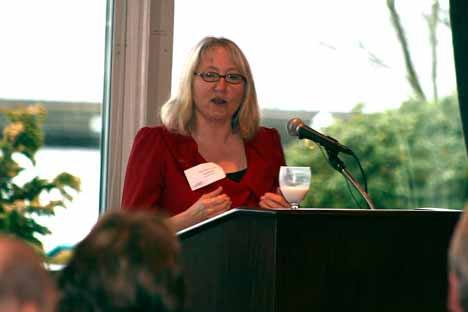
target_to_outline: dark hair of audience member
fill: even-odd
[[[59,311],[182,311],[184,306],[185,294],[183,278],[178,263],[178,258],[180,247],[176,236],[165,219],[157,215],[144,212],[132,213],[122,211],[110,212],[101,218],[85,239],[74,248],[74,255],[59,277],[59,287],[62,293],[59,303]]]

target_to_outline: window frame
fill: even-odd
[[[111,51],[111,71],[110,94],[106,111],[109,121],[103,123],[103,146],[104,150],[102,180],[100,211],[104,212],[109,209],[120,209],[121,197],[127,162],[136,133],[143,126],[160,124],[159,109],[170,95],[172,63],[174,12],[174,0],[141,0],[137,1],[119,0],[113,0],[113,25]]]

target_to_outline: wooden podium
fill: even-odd
[[[446,311],[447,283],[447,251],[451,235],[460,213],[456,211],[406,210],[305,209],[293,210],[268,210],[234,209],[218,217],[178,233],[183,249],[183,265],[187,280],[189,311],[196,312],[258,312],[347,311]]]

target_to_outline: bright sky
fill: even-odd
[[[337,0],[315,1],[291,0],[287,2],[276,0],[238,0],[234,1],[206,0],[175,0],[174,70],[173,77],[176,84],[184,60],[191,48],[198,40],[207,35],[225,36],[236,41],[248,57],[254,74],[260,105],[269,108],[314,110],[349,111],[359,102],[365,102],[367,110],[372,111],[395,106],[408,97],[409,91],[405,76],[401,51],[391,24],[384,0],[341,1]],[[72,1],[54,0],[6,0],[0,2],[0,37],[2,41],[0,52],[0,98],[20,98],[100,102],[102,98],[105,18],[105,0],[89,0]],[[424,0],[396,1],[407,31],[417,70],[421,77],[429,77],[431,64],[427,29],[421,13],[430,11],[430,1]],[[448,29],[442,24],[439,28],[439,86],[441,95],[452,93],[455,86],[451,39]],[[384,61],[385,66],[377,66],[369,62],[367,49]],[[426,93],[431,94],[430,81],[424,80]],[[442,5],[446,10],[448,0],[441,0]]]
[[[96,0],[65,1],[60,0],[0,0],[0,98],[18,98],[22,99],[82,101],[101,102],[103,97],[104,48],[106,8],[106,1]]]
[[[349,111],[359,102],[365,102],[367,110],[374,111],[399,105],[410,93],[403,65],[402,53],[391,24],[385,0],[369,0],[347,1],[335,0],[317,1],[289,0],[286,6],[284,1],[253,1],[249,0],[223,1],[214,0],[176,1],[173,77],[178,77],[183,60],[197,41],[207,35],[224,36],[234,40],[244,50],[252,67],[261,106],[271,108],[340,111]],[[417,69],[421,77],[430,77],[431,62],[427,28],[421,13],[431,11],[431,2],[426,0],[396,1],[403,23],[406,28]],[[440,94],[447,94],[453,91],[455,85],[450,32],[445,26],[440,26],[440,59],[439,78]],[[369,51],[379,57],[387,67],[377,66],[369,62],[368,53],[360,47],[360,43]],[[431,81],[424,81],[428,95],[432,92],[429,88]],[[441,0],[442,7],[448,8],[448,1]]]

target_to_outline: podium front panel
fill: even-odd
[[[183,251],[184,268],[187,279],[189,303],[189,311],[237,312],[242,311],[262,312],[274,311],[275,302],[276,278],[276,224],[276,220],[273,214],[258,215],[253,212],[245,211],[238,211],[227,215],[181,235]]]
[[[446,311],[447,281],[447,251],[451,235],[459,216],[459,211],[359,210],[341,209],[261,210],[241,210],[230,211],[219,217],[179,233],[183,250],[183,258],[189,293],[190,311],[198,312],[217,311],[253,312],[266,311],[277,312],[296,311]]]

